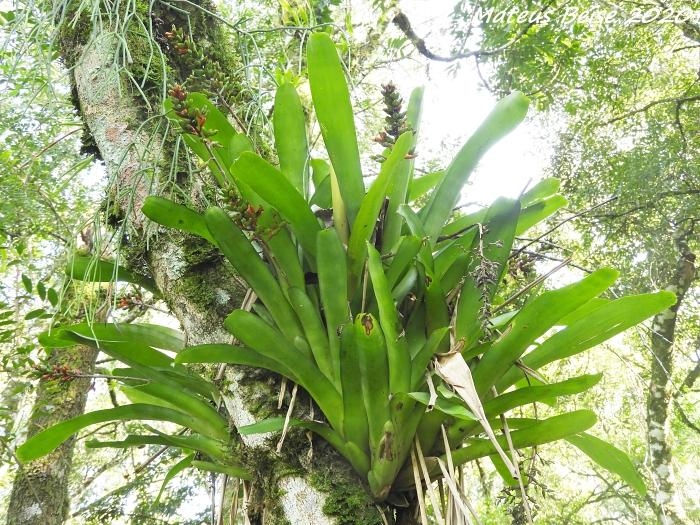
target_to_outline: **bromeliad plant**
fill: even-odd
[[[236,466],[219,452],[229,444],[225,429],[201,397],[217,395],[183,368],[182,363],[229,363],[259,367],[282,375],[303,387],[323,412],[323,421],[290,420],[290,424],[312,430],[333,446],[367,482],[372,495],[379,503],[396,492],[416,489],[410,458],[412,450],[422,450],[428,475],[441,476],[444,462],[455,466],[489,455],[509,483],[520,477],[515,450],[564,438],[643,493],[644,485],[625,454],[585,432],[597,419],[589,410],[568,411],[545,419],[513,417],[512,409],[534,403],[554,404],[557,397],[581,393],[599,382],[600,375],[586,375],[548,384],[542,367],[589,349],[674,303],[673,295],[665,292],[610,300],[600,297],[616,280],[616,271],[604,268],[573,284],[527,299],[520,308],[495,316],[494,304],[515,237],[565,205],[555,180],[545,180],[515,200],[501,198],[484,211],[455,218],[453,211],[461,190],[483,153],[524,119],[529,101],[519,92],[502,99],[444,172],[414,178],[413,163],[422,92],[415,90],[404,115],[391,94],[387,131],[380,140],[386,147],[377,177],[365,188],[349,93],[336,49],[327,34],[314,34],[307,45],[308,73],[313,104],[330,162],[310,158],[304,112],[295,88],[287,82],[278,88],[273,120],[279,168],[254,153],[249,143],[203,95],[173,88],[170,110],[183,126],[187,145],[208,164],[227,202],[200,213],[163,198],[149,197],[142,211],[155,222],[199,235],[221,250],[258,298],[252,309],[231,312],[224,324],[238,342],[178,348],[174,360],[163,359],[155,327],[142,327],[141,346],[100,332],[68,327],[58,333],[70,340],[93,341],[130,365],[127,375],[148,378],[147,385],[138,386],[142,400],[167,407],[167,419],[191,428],[190,439],[204,440],[217,450],[171,441],[171,445],[202,451],[213,464]],[[53,444],[84,425],[84,420],[58,435],[51,428],[20,447],[20,457],[28,458],[49,448],[36,446],[43,436],[54,436]],[[238,430],[243,434],[280,429],[284,420],[274,418]],[[181,403],[161,387],[167,384],[200,402]]]

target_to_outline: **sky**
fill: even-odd
[[[460,147],[478,127],[495,105],[497,98],[482,86],[473,60],[462,60],[456,75],[448,71],[454,64],[430,61],[426,67],[407,60],[394,66],[393,76],[400,80],[401,90],[406,100],[413,86],[425,85],[425,91],[418,152],[424,151],[424,158],[445,158],[445,167]],[[517,197],[528,183],[533,184],[541,179],[551,154],[551,146],[540,120],[533,118],[535,112],[531,107],[526,121],[487,152],[470,178],[470,184],[463,190],[461,203],[489,204],[499,196]],[[454,2],[442,0],[413,0],[399,4],[419,37],[424,38],[429,49],[448,56],[450,39],[446,29]]]

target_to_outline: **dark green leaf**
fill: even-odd
[[[92,257],[82,256],[75,255],[66,268],[66,272],[72,279],[93,282],[128,282],[136,284],[158,295],[156,284],[151,278],[134,273],[121,266],[116,265],[111,262],[99,260]]]
[[[46,311],[42,308],[38,308],[40,309],[36,309],[29,312],[25,315],[25,320],[29,320],[33,319],[38,318],[43,315]]]
[[[33,289],[33,284],[31,278],[25,274],[22,274],[21,277],[22,283],[27,293],[32,293]]]
[[[154,196],[150,196],[145,199],[142,209],[143,213],[150,219],[164,226],[181,230],[200,236],[212,243],[215,243],[207,227],[203,216],[187,207],[163,198]]]

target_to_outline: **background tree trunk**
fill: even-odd
[[[650,382],[647,406],[647,435],[651,467],[652,485],[652,505],[660,524],[665,525],[684,523],[674,502],[675,494],[673,483],[672,452],[669,433],[669,420],[673,396],[671,379],[673,370],[673,350],[677,313],[688,290],[695,279],[695,255],[690,252],[687,242],[688,233],[684,233],[677,241],[680,255],[671,281],[666,289],[675,293],[678,299],[673,306],[654,317],[651,346],[652,354],[650,370]]]
[[[24,465],[18,470],[13,484],[6,525],[60,525],[67,519],[69,507],[68,482],[71,471],[75,439],[71,438],[50,454]],[[90,378],[77,378],[61,379],[58,371],[64,366],[73,371],[88,375],[93,373],[98,351],[92,347],[78,345],[67,349],[55,349],[47,364],[57,372],[53,378],[40,380],[32,413],[28,425],[28,433],[29,437],[48,427],[79,415],[83,413],[91,382]]]

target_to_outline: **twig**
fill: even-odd
[[[554,268],[545,274],[539,277],[511,296],[502,303],[492,310],[494,314],[499,311],[519,297],[531,289],[539,285],[550,276],[571,263],[571,258],[567,258]]]
[[[448,56],[444,56],[438,55],[429,50],[424,40],[419,37],[414,31],[408,18],[402,11],[398,11],[392,21],[414,45],[420,54],[433,61],[446,62],[451,62],[472,57],[478,57],[489,56],[501,53],[510,47],[523,37],[534,24],[534,21],[527,24],[508,42],[496,48],[489,50],[477,50],[458,53]],[[548,6],[545,6],[540,10],[543,11]]]
[[[693,95],[695,96],[683,97],[670,97],[653,101],[641,107],[618,116],[597,125],[597,127],[605,126],[647,111],[653,107],[658,105],[670,103],[681,104],[681,105],[686,103],[700,100],[700,95]]]
[[[509,258],[514,258],[521,254],[524,250],[558,229],[565,224],[581,216],[585,215],[618,199],[618,196],[614,196],[583,211],[576,213],[560,222],[542,234],[511,254]]]

